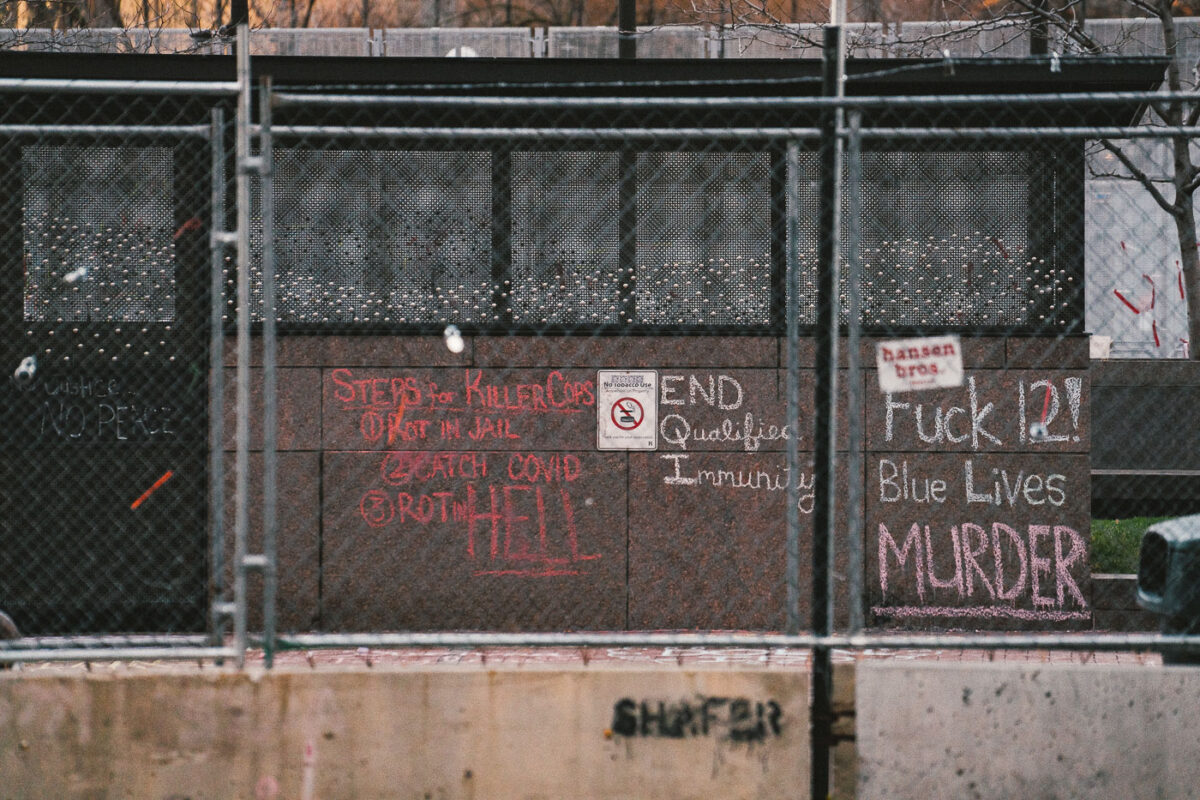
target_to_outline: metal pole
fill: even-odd
[[[832,629],[832,608],[830,588],[834,519],[836,436],[835,413],[838,330],[838,249],[840,230],[840,107],[822,114],[820,149],[820,191],[817,324],[815,333],[814,472],[815,499],[813,516],[812,585],[812,629],[816,636],[830,635]],[[827,647],[813,647],[813,688],[811,718],[811,798],[822,800],[829,796],[832,713],[832,669],[831,650]],[[824,38],[823,91],[824,96],[838,96],[841,85],[841,27],[835,24],[826,28]]]
[[[234,632],[237,667],[244,667],[247,641],[247,570],[245,564],[249,523],[248,491],[249,487],[250,344],[250,317],[251,313],[249,272],[250,250],[250,190],[248,168],[250,156],[250,120],[251,98],[248,27],[242,24],[237,32],[237,74],[241,91],[238,101],[236,123],[237,281],[236,448],[235,465],[236,475],[234,579]]]
[[[1044,15],[1047,11],[1046,0],[1033,0],[1031,11],[1030,32],[1030,56],[1046,56],[1049,51],[1049,30],[1046,18]]]
[[[224,290],[225,280],[224,267],[227,242],[218,235],[225,233],[225,180],[224,111],[219,108],[212,110],[210,145],[212,154],[210,230],[213,234],[210,242],[211,264],[210,299],[209,392],[209,446],[210,450],[209,477],[211,554],[212,608],[210,639],[213,646],[219,646],[223,639],[225,613],[220,609],[225,600],[224,512],[225,508],[224,464]]]
[[[619,0],[618,41],[620,59],[635,59],[637,46],[636,35],[637,31],[636,12],[636,0]]]
[[[263,651],[265,667],[270,668],[274,663],[275,637],[275,607],[277,580],[275,552],[276,548],[278,493],[277,473],[278,413],[275,325],[275,246],[273,225],[275,216],[275,183],[272,171],[271,109],[271,78],[266,76],[262,81],[259,103],[259,156],[261,161],[260,196],[262,222],[263,386],[263,552],[265,559],[263,570]]]
[[[800,492],[799,438],[803,429],[800,422],[799,385],[799,202],[797,187],[799,176],[799,142],[792,141],[787,144],[785,178],[787,246],[786,259],[787,405],[787,422],[794,428],[787,442],[786,454],[789,479],[787,488],[786,547],[786,634],[794,636],[800,632],[800,560],[799,537],[800,516],[799,512]]]
[[[276,323],[276,287],[273,233],[274,200],[273,177],[273,157],[271,131],[271,77],[262,78],[260,89],[260,120],[259,153],[261,161],[260,193],[262,237],[261,265],[263,299],[262,355],[264,403],[263,500],[263,553],[265,557],[263,599],[264,631],[264,666],[272,668],[275,645],[277,570],[276,559],[277,509],[277,416]]]
[[[847,388],[848,448],[847,537],[849,608],[849,634],[859,633],[864,626],[863,555],[864,452],[865,448],[864,423],[864,387],[862,383],[860,344],[861,322],[861,283],[862,273],[861,252],[862,214],[861,111],[855,110],[849,112],[847,168],[848,219],[846,226],[848,319],[847,342]]]

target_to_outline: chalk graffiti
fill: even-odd
[[[601,559],[601,554],[584,551],[576,519],[576,504],[568,488],[584,475],[579,456],[567,453],[387,452],[380,463],[378,474],[389,487],[405,487],[400,491],[370,488],[360,496],[359,517],[371,528],[391,527],[450,532],[460,537],[467,561],[472,565],[473,575],[540,577],[582,575],[585,563]],[[503,465],[498,472],[491,462],[503,458]]]
[[[728,418],[711,427],[694,426],[686,417],[678,414],[666,414],[660,422],[660,435],[664,441],[685,450],[690,443],[741,443],[747,452],[758,451],[763,442],[791,439],[792,433],[789,427],[756,422],[753,413],[746,413],[741,421],[735,421]]]
[[[913,522],[901,544],[886,523],[880,522],[877,527],[879,587],[886,597],[899,572],[907,585],[915,585],[916,594],[922,603],[935,594],[945,599],[940,605],[955,601],[960,604],[977,597],[992,601],[1025,602],[1036,610],[1047,609],[1063,610],[1069,598],[1073,607],[1084,611],[1088,605],[1073,573],[1086,571],[1086,541],[1074,528],[1056,524],[1028,524],[1021,530],[1001,522],[993,522],[989,527],[969,522],[949,526],[948,532],[933,533],[931,525]],[[938,568],[950,564],[950,572],[938,576]],[[1053,588],[1053,595],[1043,593]]]
[[[992,467],[989,473],[976,473],[973,459],[964,459],[961,468],[963,494],[958,499],[965,504],[984,504],[1012,508],[1019,505],[1062,507],[1067,500],[1066,475],[1055,472],[1031,472],[1019,467]],[[945,504],[951,496],[947,488],[955,484],[954,477],[935,477],[934,473],[938,468],[926,462],[918,461],[911,465],[907,459],[901,459],[899,464],[886,457],[878,460],[878,501],[885,503]]]
[[[710,374],[702,378],[692,375],[663,375],[660,393],[660,402],[665,405],[705,404],[724,410],[735,410],[741,407],[745,394],[742,384],[731,376],[722,374],[715,376]],[[688,394],[686,398],[676,395],[682,390],[674,384],[688,381]]]
[[[663,477],[663,483],[668,485],[722,488],[769,492],[787,491],[790,480],[791,468],[785,464],[772,466],[768,469],[756,468],[700,468],[683,473],[685,463],[692,457],[689,453],[662,454],[661,459],[673,462],[674,472]],[[810,472],[801,472],[798,478],[799,499],[798,507],[803,514],[812,514],[815,501],[815,476]]]
[[[457,385],[412,374],[362,375],[349,368],[337,368],[329,373],[329,394],[337,411],[357,415],[357,438],[363,443],[390,447],[426,444],[435,446],[442,441],[465,440],[482,443],[513,442],[523,439],[528,426],[527,417],[552,414],[575,415],[595,405],[594,381],[571,376],[555,369],[538,380],[509,380],[510,374],[502,371],[502,380],[490,380],[484,370],[468,369],[462,372],[462,383]]]
[[[924,403],[898,399],[892,394],[885,395],[883,406],[883,439],[885,443],[911,442],[920,446],[968,445],[971,450],[978,451],[1004,447],[1008,444],[1035,445],[1063,442],[1081,442],[1083,380],[1073,376],[1061,378],[1062,392],[1054,379],[1020,380],[1016,381],[1016,397],[996,394],[996,386],[981,388],[975,376],[968,376],[966,403],[958,404]],[[1030,436],[1030,423],[1038,421],[1042,434]],[[1070,418],[1065,420],[1061,412],[1064,393]],[[1030,407],[1030,396],[1043,401],[1040,409]]]
[[[40,415],[39,434],[72,440],[91,439],[115,441],[171,439],[176,437],[177,408],[167,405],[143,404],[130,400],[123,402],[98,402],[89,404],[81,401],[52,400],[43,402]]]
[[[118,377],[81,374],[59,375],[35,375],[28,380],[12,382],[20,392],[39,403],[36,413],[28,417],[31,423],[36,416],[36,428],[31,427],[41,437],[79,442],[90,441],[159,441],[177,438],[177,428],[184,422],[180,406],[148,399],[129,387]]]

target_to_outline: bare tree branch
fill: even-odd
[[[1158,188],[1155,181],[1146,172],[1136,165],[1120,147],[1107,139],[1101,139],[1100,141],[1105,150],[1113,154],[1129,172],[1131,177],[1143,186],[1151,195],[1157,204],[1165,211],[1173,216],[1177,216],[1180,212],[1178,206],[1167,199]]]

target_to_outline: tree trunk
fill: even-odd
[[[27,2],[28,27],[33,28],[52,28],[54,24],[55,14],[53,10],[48,2],[40,2],[36,1],[31,2]]]
[[[1195,219],[1194,199],[1191,194],[1176,199],[1180,212],[1174,216],[1180,252],[1188,319],[1188,357],[1195,359],[1199,357],[1197,353],[1200,348],[1200,250],[1197,246],[1197,233]]]
[[[90,25],[94,27],[107,27],[120,28],[124,27],[120,9],[120,0],[96,0],[93,9],[93,15]]]
[[[1176,136],[1171,139],[1173,162],[1172,182],[1175,190],[1171,212],[1175,220],[1188,315],[1188,352],[1191,359],[1199,358],[1200,332],[1200,257],[1196,232],[1193,183],[1197,175],[1197,169],[1192,159],[1190,138],[1183,136]],[[1168,58],[1166,74],[1168,91],[1180,93],[1184,88],[1177,58],[1179,45],[1173,14],[1173,0],[1160,0],[1157,9],[1163,32],[1165,52]],[[1161,115],[1167,126],[1182,126],[1187,118],[1183,106],[1172,102]]]

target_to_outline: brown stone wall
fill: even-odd
[[[285,630],[518,630],[725,629],[780,630],[785,621],[786,379],[784,342],[768,337],[688,338],[478,338],[456,356],[435,337],[281,337],[280,342],[280,629]],[[1005,338],[964,340],[968,386],[892,398],[890,407],[871,370],[866,372],[866,601],[881,622],[952,625],[994,620],[1068,625],[1087,610],[1075,604],[1074,586],[1087,595],[1088,395],[1086,365],[1057,357],[1063,369],[1038,370],[1021,360],[1030,340],[1010,354]],[[659,446],[656,452],[599,452],[596,447],[596,369],[651,368],[659,371]],[[801,347],[801,613],[807,619],[811,549],[813,347],[806,339]],[[1031,443],[1021,429],[1044,408],[1047,380],[1059,406],[1048,427],[1054,441]],[[838,541],[834,583],[840,617],[847,609],[845,541]],[[227,447],[233,449],[233,349],[227,351]],[[848,446],[844,379],[838,424],[840,449]],[[250,445],[261,448],[261,432],[253,425]],[[873,364],[873,346],[864,344],[864,364]],[[840,486],[848,481],[844,461],[836,474]],[[261,374],[254,366],[255,410]]]

